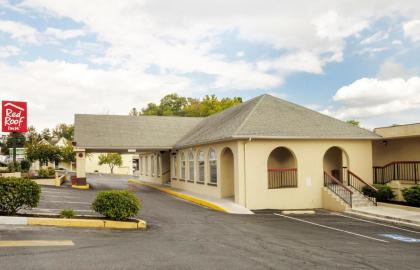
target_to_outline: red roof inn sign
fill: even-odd
[[[27,132],[27,102],[9,101],[2,101],[2,132]]]

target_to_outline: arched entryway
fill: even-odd
[[[222,150],[221,154],[220,163],[220,168],[221,197],[234,197],[234,156],[232,150],[227,147]]]
[[[326,173],[332,176],[341,182],[346,183],[346,174],[345,172],[349,165],[349,161],[347,153],[342,149],[336,146],[333,146],[326,151],[324,155],[323,164],[323,168]]]
[[[278,147],[271,152],[268,158],[267,164],[268,184],[268,189],[287,188],[297,187],[298,183],[297,172],[297,162],[295,156],[292,151],[285,147]]]

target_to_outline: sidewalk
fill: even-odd
[[[381,205],[377,206],[357,207],[350,210],[346,211],[347,213],[359,215],[365,217],[369,217],[378,219],[383,220],[387,220],[395,223],[399,223],[405,225],[411,225],[420,228],[420,211],[403,209]]]
[[[159,185],[133,179],[130,179],[129,182],[150,187],[158,190],[197,204],[216,210],[232,214],[253,214],[253,212],[246,208],[234,202],[233,200],[217,198],[210,196],[192,192],[178,189],[172,187]]]

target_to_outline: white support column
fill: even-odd
[[[76,175],[77,179],[83,180],[86,181],[86,154],[85,149],[77,148],[75,148],[76,158]]]

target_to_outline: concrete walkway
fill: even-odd
[[[387,220],[407,225],[415,225],[416,227],[420,227],[420,211],[401,209],[393,207],[389,207],[380,205],[378,206],[356,207],[348,211],[350,213],[358,214],[366,217],[370,216],[371,217],[375,217],[383,220]]]
[[[254,214],[253,212],[246,208],[234,202],[233,199],[225,199],[217,198],[212,196],[196,193],[167,186],[152,184],[154,183],[139,181],[140,180],[131,179],[129,182],[136,184],[142,184],[159,190],[170,194],[185,200],[205,206],[218,210],[232,214]]]

